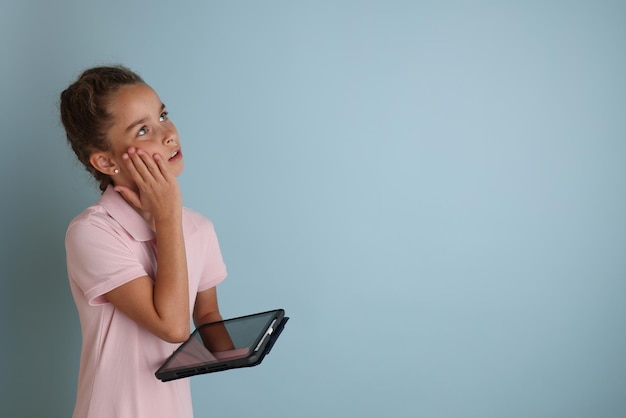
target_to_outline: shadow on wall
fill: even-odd
[[[52,172],[59,159],[51,158],[53,153],[38,152],[38,156],[28,156],[31,163],[27,171],[19,176],[19,183],[11,180],[10,176],[2,176],[4,201],[2,212],[5,220],[3,241],[5,248],[2,254],[4,275],[3,292],[4,298],[2,319],[3,339],[2,357],[4,374],[0,415],[9,417],[71,417],[74,401],[80,349],[80,328],[67,279],[65,264],[64,235],[67,224],[73,215],[69,200],[65,198],[69,188],[62,188],[61,176],[47,176],[41,173]]]

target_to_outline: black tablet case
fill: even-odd
[[[203,374],[239,368],[256,366],[262,362],[265,357],[271,350],[289,318],[285,314],[283,308],[270,311],[262,312],[198,326],[190,336],[163,364],[154,375],[163,382]],[[222,323],[227,329],[248,332],[245,328],[247,322],[248,328],[255,320],[266,319],[261,325],[257,324],[249,331],[254,334],[246,336],[247,340],[252,343],[249,351],[246,356],[220,360],[214,358],[205,360],[198,359],[192,360],[187,359],[180,361],[181,357],[185,356],[186,351],[200,350],[200,357],[207,356],[213,357],[210,351],[203,346],[200,333],[203,327],[210,327]],[[275,319],[271,333],[266,333],[268,328]],[[179,365],[172,365],[178,361]]]

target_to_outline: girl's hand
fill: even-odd
[[[136,190],[123,186],[116,186],[115,189],[132,205],[138,209],[150,213],[155,223],[178,216],[182,213],[182,202],[180,190],[176,177],[172,174],[159,154],[149,155],[144,150],[131,147],[122,157],[131,179],[136,184]]]
[[[156,263],[158,267],[154,275],[139,277],[119,286],[105,294],[107,301],[124,313],[135,322],[163,340],[174,343],[181,343],[188,337],[190,329],[190,303],[186,251],[183,231],[181,195],[176,177],[170,172],[167,162],[158,154],[150,155],[143,150],[132,147],[122,156],[124,167],[124,178],[118,178],[125,183],[114,187],[125,200],[139,211],[143,217],[154,229],[156,236]]]

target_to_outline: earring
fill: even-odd
[[[120,170],[117,168],[114,169],[114,174],[119,174]]]

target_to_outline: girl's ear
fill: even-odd
[[[89,161],[94,168],[104,174],[111,176],[116,174],[117,165],[111,158],[110,154],[105,152],[95,152],[90,155]]]

